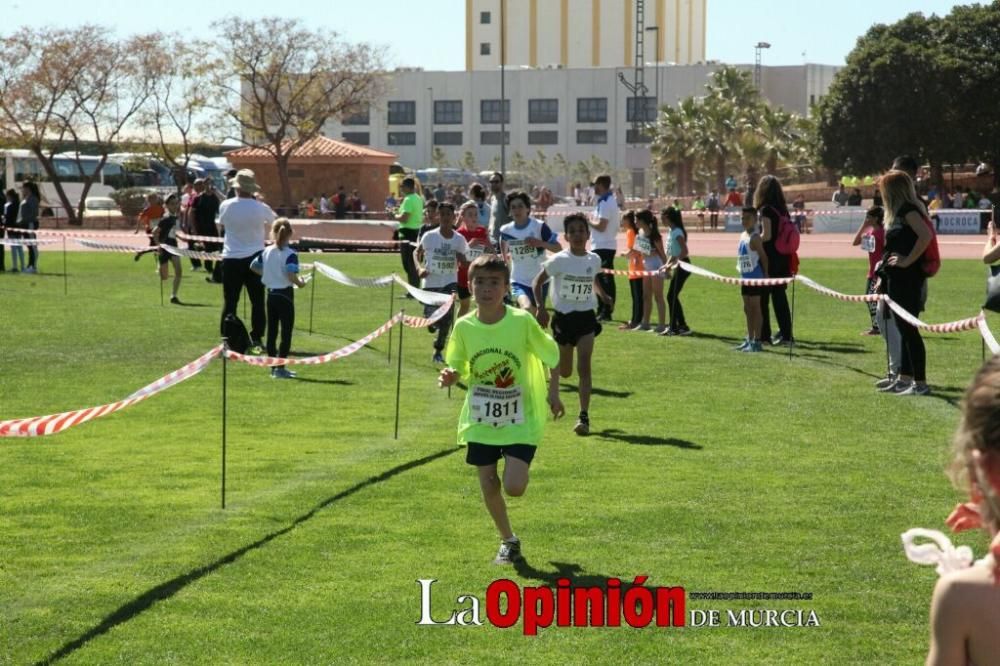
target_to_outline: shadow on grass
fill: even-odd
[[[865,345],[858,343],[842,343],[822,342],[803,340],[796,338],[794,348],[812,351],[823,351],[832,353],[855,354],[863,354],[869,351]],[[783,349],[787,352],[787,347],[778,347]]]
[[[795,357],[818,363],[848,370],[872,379],[876,380],[884,378],[884,374],[877,374],[843,363],[839,363],[831,360],[831,357],[812,353],[796,353]]]
[[[332,385],[346,385],[344,386],[354,385],[354,382],[346,380],[336,379],[317,379],[297,376],[292,380],[305,383],[325,384]]]
[[[602,431],[591,433],[595,436],[600,438],[620,441],[635,445],[654,446],[672,446],[683,449],[702,450],[703,446],[689,441],[676,438],[664,438],[651,435],[633,434],[626,433],[618,429],[606,429]]]
[[[626,391],[615,391],[604,389],[597,387],[592,387],[592,395],[604,397],[617,398],[625,399],[632,396],[634,392]],[[571,393],[579,393],[579,388],[578,386],[565,383],[561,383],[560,386],[561,390]]]
[[[174,304],[183,307],[204,308],[217,307],[214,305],[198,303],[182,302]]]
[[[715,340],[734,345],[743,341],[743,338],[730,336],[716,335],[714,334],[696,331],[692,331],[689,337],[698,339]]]
[[[209,564],[189,571],[149,589],[107,615],[102,621],[79,636],[66,643],[57,650],[35,664],[50,664],[65,658],[86,645],[90,641],[129,621],[150,608],[156,603],[170,598],[188,586],[226,566],[239,560],[246,554],[262,547],[274,540],[291,532],[337,501],[344,499],[368,487],[388,480],[396,476],[453,454],[460,449],[456,447],[441,450],[418,459],[406,462],[356,484],[320,502],[307,512],[297,517],[281,529],[273,531],[257,540],[222,556]]]

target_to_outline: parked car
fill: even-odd
[[[84,217],[102,217],[119,216],[122,214],[114,200],[109,197],[97,196],[86,198],[84,204]]]

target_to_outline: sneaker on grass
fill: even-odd
[[[577,435],[584,436],[589,434],[590,428],[589,415],[585,412],[581,412],[573,430]]]
[[[897,380],[897,376],[890,373],[885,377],[875,382],[874,387],[879,390],[883,390],[887,389],[894,384]]]
[[[901,394],[908,390],[912,386],[913,382],[899,379],[888,388],[884,390],[884,392],[896,394]]]
[[[494,564],[499,565],[506,565],[525,560],[521,552],[521,542],[516,536],[512,539],[502,541],[496,556],[494,560]]]
[[[744,340],[738,345],[733,348],[734,351],[739,351],[741,352],[746,350],[750,346],[751,342],[749,338],[744,338]]]
[[[927,384],[922,384],[912,383],[904,390],[899,392],[898,395],[910,395],[921,396],[928,395],[932,392]]]
[[[440,351],[436,351],[433,356],[432,361],[433,363],[442,364],[446,362]]]

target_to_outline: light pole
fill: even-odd
[[[429,149],[429,155],[427,167],[433,166],[434,136],[434,96],[433,87],[428,86],[427,89],[430,98],[429,107],[429,135],[428,139]]]
[[[655,52],[655,65],[654,69],[656,78],[655,91],[657,115],[658,115],[660,103],[660,63],[661,59],[659,33],[659,26],[649,26],[644,29],[648,32],[653,32],[656,45]]]
[[[501,123],[500,142],[501,146],[500,157],[500,172],[506,180],[505,168],[506,148],[505,136],[506,132],[505,95],[505,68],[506,60],[505,37],[505,16],[506,0],[499,0],[500,8],[499,17],[500,15],[500,90],[501,102],[500,107]]]
[[[755,46],[755,57],[754,80],[755,87],[759,93],[760,92],[761,80],[761,51],[764,49],[769,49],[772,45],[768,42],[760,41]]]

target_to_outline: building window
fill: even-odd
[[[510,123],[510,100],[503,100],[503,111],[501,116],[501,100],[497,99],[485,99],[481,101],[481,124],[491,124]]]
[[[462,124],[462,100],[436,100],[434,103],[434,124]]]
[[[487,11],[480,12],[480,23],[485,25],[491,23],[491,12]]]
[[[638,131],[628,128],[626,131],[626,143],[631,144],[646,144],[652,142],[652,137],[643,130]]]
[[[416,132],[388,132],[388,145],[393,146],[416,145]]]
[[[481,134],[481,145],[500,145],[501,141],[501,132],[497,131],[483,131]],[[510,132],[503,132],[503,142],[506,146],[510,144]]]
[[[554,145],[558,144],[558,132],[553,130],[554,131],[528,131],[528,143],[531,145]]]
[[[529,99],[528,103],[529,117],[529,123],[558,123],[558,99]]]
[[[342,121],[342,124],[346,126],[359,125],[370,125],[370,107],[366,105],[363,110],[358,110],[345,116]]]
[[[577,144],[607,144],[607,130],[591,130],[577,130]]]
[[[815,94],[810,94],[810,101],[809,103],[810,107],[814,106],[816,102]]]
[[[577,98],[577,122],[607,122],[607,98],[601,97],[599,98]]]
[[[433,141],[434,145],[442,145],[455,146],[462,145],[462,131],[447,131],[443,132],[433,132]]]
[[[480,44],[480,56],[489,56],[491,53],[491,44],[488,42],[484,42]]]
[[[642,122],[655,122],[657,113],[655,97],[629,97],[627,100],[627,109],[626,118],[627,122],[631,122],[635,121]]]
[[[358,145],[370,145],[370,136],[369,132],[343,132],[342,137],[344,140]]]
[[[416,101],[388,101],[388,125],[412,125],[416,124]]]

